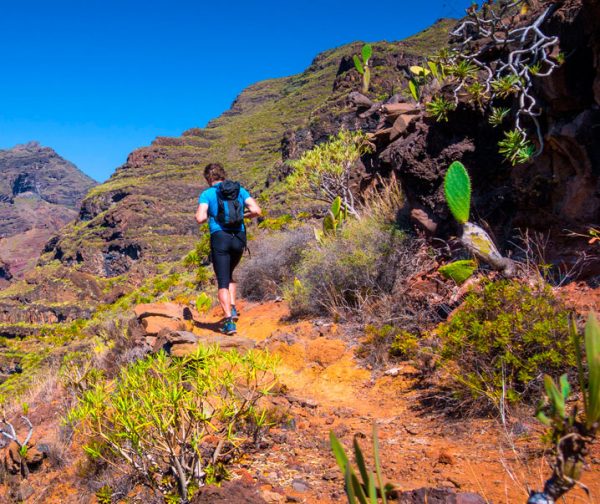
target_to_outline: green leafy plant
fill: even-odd
[[[324,237],[327,236],[335,236],[337,232],[341,227],[348,216],[348,212],[342,202],[341,198],[339,196],[334,199],[328,212],[323,221],[322,227],[322,231],[315,229],[315,237],[319,243],[323,243]]]
[[[367,93],[369,91],[371,74],[370,73],[370,61],[372,54],[372,47],[370,44],[366,44],[362,47],[361,52],[362,59],[357,55],[353,55],[353,61],[356,69],[362,76],[362,89],[363,93]]]
[[[205,313],[209,311],[212,306],[212,299],[205,292],[201,292],[196,299],[196,307],[199,313]]]
[[[531,158],[536,150],[533,145],[517,128],[504,133],[504,139],[499,142],[499,153],[503,155],[513,165],[527,163]]]
[[[300,159],[290,162],[293,171],[286,180],[289,190],[303,192],[306,196],[323,201],[331,205],[337,197],[341,198],[342,204],[349,214],[359,218],[358,207],[355,196],[350,185],[350,172],[353,166],[360,158],[364,154],[371,151],[371,147],[364,132],[341,129],[337,135],[331,137],[329,141],[318,145],[311,150],[304,153]]]
[[[95,493],[98,504],[112,504],[113,500],[112,498],[113,494],[112,488],[108,485],[104,485]]]
[[[484,103],[489,100],[489,95],[487,91],[486,87],[482,82],[478,81],[474,81],[465,88],[472,102],[477,104],[480,108],[484,108]]]
[[[541,64],[539,61],[533,64],[528,67],[528,70],[531,75],[536,76],[541,73],[541,68],[542,70]]]
[[[447,203],[452,214],[458,223],[463,224],[467,222],[469,218],[471,195],[471,185],[470,178],[463,164],[455,160],[449,167],[444,179],[444,190]]]
[[[576,354],[579,384],[582,395],[581,407],[577,402],[567,413],[567,403],[570,399],[571,388],[566,374],[562,375],[557,383],[548,375],[544,376],[546,398],[538,407],[536,418],[549,428],[549,436],[553,443],[555,458],[552,464],[552,476],[546,481],[543,492],[534,492],[529,496],[528,504],[553,504],[576,485],[584,486],[579,480],[585,467],[585,458],[588,453],[589,447],[596,437],[600,424],[600,326],[594,313],[590,313],[585,327],[584,342],[588,371],[586,381],[585,371],[581,354],[581,339],[573,320],[571,327],[572,342]]]
[[[461,60],[454,64],[450,66],[447,71],[449,75],[461,82],[465,81],[468,79],[472,79],[476,78],[479,70],[477,66],[465,59],[461,59]]]
[[[443,65],[434,61],[429,60],[431,61],[427,61],[427,64],[432,76],[439,81],[441,81],[446,78],[445,74],[445,70]]]
[[[388,500],[388,495],[393,492],[395,487],[391,483],[384,484],[381,466],[379,444],[376,425],[374,423],[373,428],[373,453],[375,468],[375,472],[368,470],[364,456],[356,437],[354,439],[353,444],[355,461],[361,478],[360,481],[346,454],[343,447],[333,432],[330,432],[330,441],[331,447],[339,467],[344,475],[345,489],[349,504],[377,504],[381,500],[382,504],[387,504]]]
[[[172,360],[163,352],[137,361],[123,369],[116,381],[101,381],[79,397],[78,405],[68,413],[66,420],[88,441],[83,450],[91,457],[103,459],[111,463],[116,459],[124,462],[140,475],[147,485],[166,496],[176,493],[184,502],[199,485],[215,482],[227,476],[226,463],[239,454],[245,441],[254,437],[253,432],[263,413],[257,402],[269,392],[276,382],[274,371],[276,360],[266,352],[250,351],[242,356],[235,350],[227,352],[217,348],[200,346],[195,353],[186,357]]]
[[[416,353],[419,347],[419,338],[414,334],[408,331],[400,330],[395,336],[389,348],[389,354],[394,357],[407,358],[413,357]]]
[[[455,161],[450,166],[445,176],[444,183],[444,190],[447,203],[452,214],[456,220],[462,227],[461,241],[466,248],[477,257],[489,264],[495,269],[501,271],[507,276],[512,276],[514,269],[513,262],[502,256],[499,252],[490,236],[480,227],[468,221],[470,211],[471,191],[470,178],[464,166],[459,162]]]
[[[419,66],[410,66],[409,70],[412,75],[408,81],[408,88],[410,96],[418,103],[421,99],[422,95],[421,90],[424,85],[430,80],[431,72],[429,69]]]
[[[421,93],[419,84],[413,79],[408,80],[408,87],[410,94],[415,101],[419,103],[420,99]]]
[[[207,224],[200,229],[200,238],[194,249],[183,258],[183,265],[196,271],[196,283],[200,285],[208,281],[211,276],[210,270],[206,267],[210,262],[209,257],[211,252],[210,243],[210,235]]]
[[[512,96],[519,94],[519,87],[521,84],[521,79],[517,76],[513,74],[508,74],[491,81],[491,86],[493,90],[498,97],[503,99]]]
[[[549,286],[532,287],[516,281],[503,280],[484,283],[481,292],[470,293],[451,319],[438,327],[436,331],[442,343],[441,358],[451,376],[453,389],[460,399],[480,404],[483,398],[496,407],[504,401],[511,403],[532,399],[541,389],[540,373],[562,371],[575,364],[576,358],[569,336],[569,312],[553,294]]]
[[[441,122],[448,122],[448,113],[456,109],[456,104],[440,96],[432,97],[432,100],[426,104],[426,109],[428,113],[434,117],[436,121]]]
[[[283,214],[275,218],[267,217],[259,223],[258,228],[273,231],[281,231],[290,227],[294,222],[294,217],[289,214]]]
[[[477,263],[473,260],[458,260],[440,267],[438,270],[444,277],[454,280],[459,285],[463,283],[472,276],[477,267]]]
[[[65,389],[74,395],[78,395],[89,389],[104,377],[103,372],[93,366],[92,360],[88,352],[70,352],[63,357],[63,361],[59,371],[59,377]]]
[[[492,107],[490,115],[488,119],[489,123],[494,126],[500,126],[503,122],[510,112],[510,108],[500,107]]]

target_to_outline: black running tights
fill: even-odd
[[[233,232],[223,231],[217,231],[211,234],[211,246],[213,267],[216,275],[219,289],[228,288],[230,283],[233,282],[233,271],[240,261],[246,246],[246,236],[244,231]]]

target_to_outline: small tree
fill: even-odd
[[[304,153],[300,159],[290,162],[294,172],[286,179],[291,190],[298,190],[309,197],[331,204],[339,196],[349,214],[359,217],[355,196],[350,187],[351,169],[364,153],[370,152],[371,147],[364,132],[360,131],[351,131],[342,128],[337,135],[333,136],[327,141]]]

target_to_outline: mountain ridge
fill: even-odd
[[[42,146],[38,141],[31,141],[8,149],[0,150],[0,172],[3,176],[0,182],[0,257],[11,275],[2,275],[6,281],[8,276],[20,277],[28,270],[32,268],[49,238],[66,224],[76,218],[80,204],[87,191],[98,183],[85,174],[72,163],[58,155],[52,148]]]

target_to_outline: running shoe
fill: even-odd
[[[221,330],[222,333],[229,335],[235,334],[237,331],[236,325],[234,321],[230,318],[225,321],[225,322]]]
[[[237,311],[235,306],[233,304],[231,307],[231,318],[233,321],[237,321],[239,318],[239,314]]]

